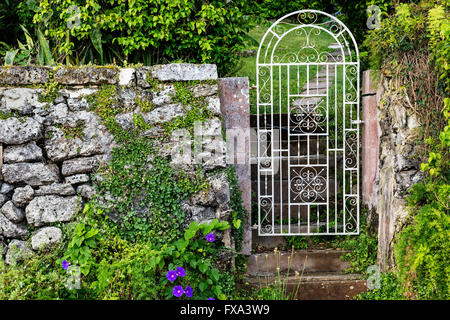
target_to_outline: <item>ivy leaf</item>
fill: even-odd
[[[187,247],[188,243],[188,241],[186,240],[181,239],[176,242],[175,241],[175,245],[179,251],[181,251]]]
[[[214,268],[215,269],[212,269],[210,273],[212,278],[217,282],[218,280],[219,282],[220,275],[218,270]]]
[[[237,229],[239,229],[241,225],[241,221],[242,223],[241,219],[233,219],[232,224],[233,222],[233,226]]]
[[[207,283],[203,282],[202,281],[199,285],[199,288],[201,292],[205,291],[206,290],[208,286]]]
[[[200,264],[199,267],[199,271],[203,273],[205,273],[207,270],[209,266],[209,263],[202,263],[204,264]]]
[[[96,229],[92,228],[85,234],[84,238],[85,236],[85,239],[88,239],[93,237],[98,234],[99,231]]]
[[[196,235],[197,231],[192,230],[188,229],[189,230],[186,230],[184,237],[186,241],[188,241],[194,237]]]

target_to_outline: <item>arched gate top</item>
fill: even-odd
[[[257,64],[301,63],[318,63],[327,62],[346,63],[359,61],[359,51],[354,36],[346,26],[339,19],[325,12],[314,10],[300,10],[286,15],[276,21],[267,31],[263,37],[258,50],[257,59]],[[319,38],[324,32],[329,39],[333,39],[336,46],[335,50],[340,51],[341,54],[331,56],[329,50],[324,50],[320,46]],[[298,52],[284,52],[282,45],[283,41],[299,41]]]

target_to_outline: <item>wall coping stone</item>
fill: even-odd
[[[130,68],[120,68],[116,66],[60,66],[54,67],[28,66],[4,66],[0,67],[0,85],[7,86],[16,86],[25,85],[44,84],[51,81],[51,72],[53,72],[53,80],[60,84],[70,86],[97,85],[109,84],[109,85],[138,86],[145,88],[149,88],[153,86],[146,81],[147,77],[161,81],[195,81],[218,80],[217,66],[213,64],[200,64],[176,63],[174,64],[160,65]]]
[[[47,83],[50,79],[50,73],[51,67],[23,66],[2,66],[0,69],[0,84],[9,85],[19,85],[42,84]]]

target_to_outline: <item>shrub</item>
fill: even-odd
[[[450,273],[449,262],[450,254],[448,248],[450,241],[450,220],[449,211],[450,187],[449,183],[450,173],[449,149],[450,145],[450,100],[448,96],[450,85],[448,63],[450,56],[448,45],[450,34],[450,21],[448,13],[449,0],[421,1],[415,4],[402,4],[396,7],[396,14],[382,22],[381,28],[370,32],[366,42],[371,54],[372,68],[381,68],[384,73],[393,77],[405,86],[405,94],[411,103],[412,110],[422,124],[425,137],[423,145],[428,150],[428,160],[421,165],[421,169],[428,174],[427,178],[422,182],[413,186],[407,199],[410,215],[402,230],[397,236],[394,247],[396,263],[398,267],[397,279],[406,296],[419,299],[449,299]]]
[[[125,2],[118,0],[98,0],[87,2],[76,0],[42,0],[34,20],[39,25],[45,25],[45,35],[49,37],[58,51],[58,62],[68,61],[74,64],[91,62],[99,64],[110,63],[116,60],[123,62],[143,63],[147,65],[177,61],[200,63],[216,63],[222,73],[232,66],[235,58],[235,52],[241,48],[247,27],[241,11],[244,1],[240,0],[228,1],[215,0],[207,2],[196,0],[140,0]]]
[[[360,300],[405,300],[404,292],[400,283],[395,273],[389,272],[387,273],[382,273],[380,276],[380,288],[371,290],[360,294],[355,297],[355,299]]]
[[[402,230],[395,245],[395,255],[399,273],[399,277],[410,295],[418,299],[449,299],[450,277],[450,253],[449,249],[450,237],[450,217],[448,213],[449,208],[448,201],[450,197],[450,185],[441,183],[437,185],[430,181],[426,183],[419,183],[413,187],[408,200],[413,216],[413,221]]]

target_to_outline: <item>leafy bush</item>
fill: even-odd
[[[360,300],[405,300],[404,292],[400,283],[395,273],[389,272],[387,273],[382,273],[380,276],[380,288],[367,291],[360,294],[355,297],[355,299]]]
[[[235,52],[241,48],[247,27],[241,11],[244,1],[240,0],[228,1],[215,0],[207,2],[196,0],[168,0],[158,1],[140,0],[125,2],[118,0],[97,0],[88,2],[76,0],[41,0],[38,11],[34,18],[34,22],[45,27],[45,35],[48,36],[58,53],[57,62],[65,61],[74,64],[80,64],[91,62],[99,64],[110,63],[115,61],[141,63],[148,65],[178,61],[201,63],[216,63],[222,72],[231,67],[235,58]]]
[[[449,249],[450,239],[450,218],[449,214],[450,184],[435,184],[430,180],[428,183],[419,183],[413,187],[408,201],[413,215],[413,221],[400,233],[395,248],[395,255],[399,273],[399,278],[408,290],[409,294],[418,299],[449,299],[450,277],[450,253]]]
[[[421,169],[428,174],[426,180],[413,186],[407,199],[410,215],[402,230],[398,235],[394,247],[396,263],[398,268],[397,279],[406,296],[419,299],[449,299],[450,271],[449,265],[450,221],[449,211],[450,187],[449,183],[450,173],[450,158],[449,154],[450,142],[450,100],[448,96],[450,85],[448,62],[450,58],[448,44],[450,37],[449,0],[424,1],[414,4],[402,4],[397,6],[395,15],[382,21],[381,28],[370,32],[365,44],[369,46],[372,68],[381,68],[385,74],[395,77],[401,83],[405,85],[405,94],[411,103],[412,110],[423,125],[424,141],[423,145],[428,151],[427,162],[421,164]]]
[[[438,33],[445,38],[445,14],[438,17],[432,12],[439,12],[443,11],[442,0],[437,1],[422,1],[418,4],[402,4],[397,6],[395,14],[388,18],[383,19],[380,28],[370,31],[364,43],[369,51],[369,62],[372,69],[381,69],[384,74],[395,77],[404,87],[404,92],[418,121],[423,125],[423,131],[426,138],[431,136],[434,140],[443,129],[446,121],[442,114],[442,105],[444,93],[444,87],[439,69],[446,67],[441,63],[444,57],[438,53],[437,48],[430,39],[441,38],[432,35]],[[429,31],[432,26],[438,26],[443,28],[433,32]],[[432,57],[437,55],[441,57],[439,64]],[[439,46],[443,47],[442,38]]]
[[[380,7],[382,13],[388,12],[396,1],[388,0],[367,0],[363,1],[351,0],[334,0],[330,1],[318,0],[313,1],[303,0],[293,0],[289,1],[281,0],[255,0],[257,1],[248,2],[244,12],[257,18],[270,19],[278,19],[285,15],[295,11],[309,9],[319,10],[334,15],[346,25],[356,38],[357,42],[361,42],[367,30],[366,22],[368,17],[367,10],[371,5],[376,5]]]

